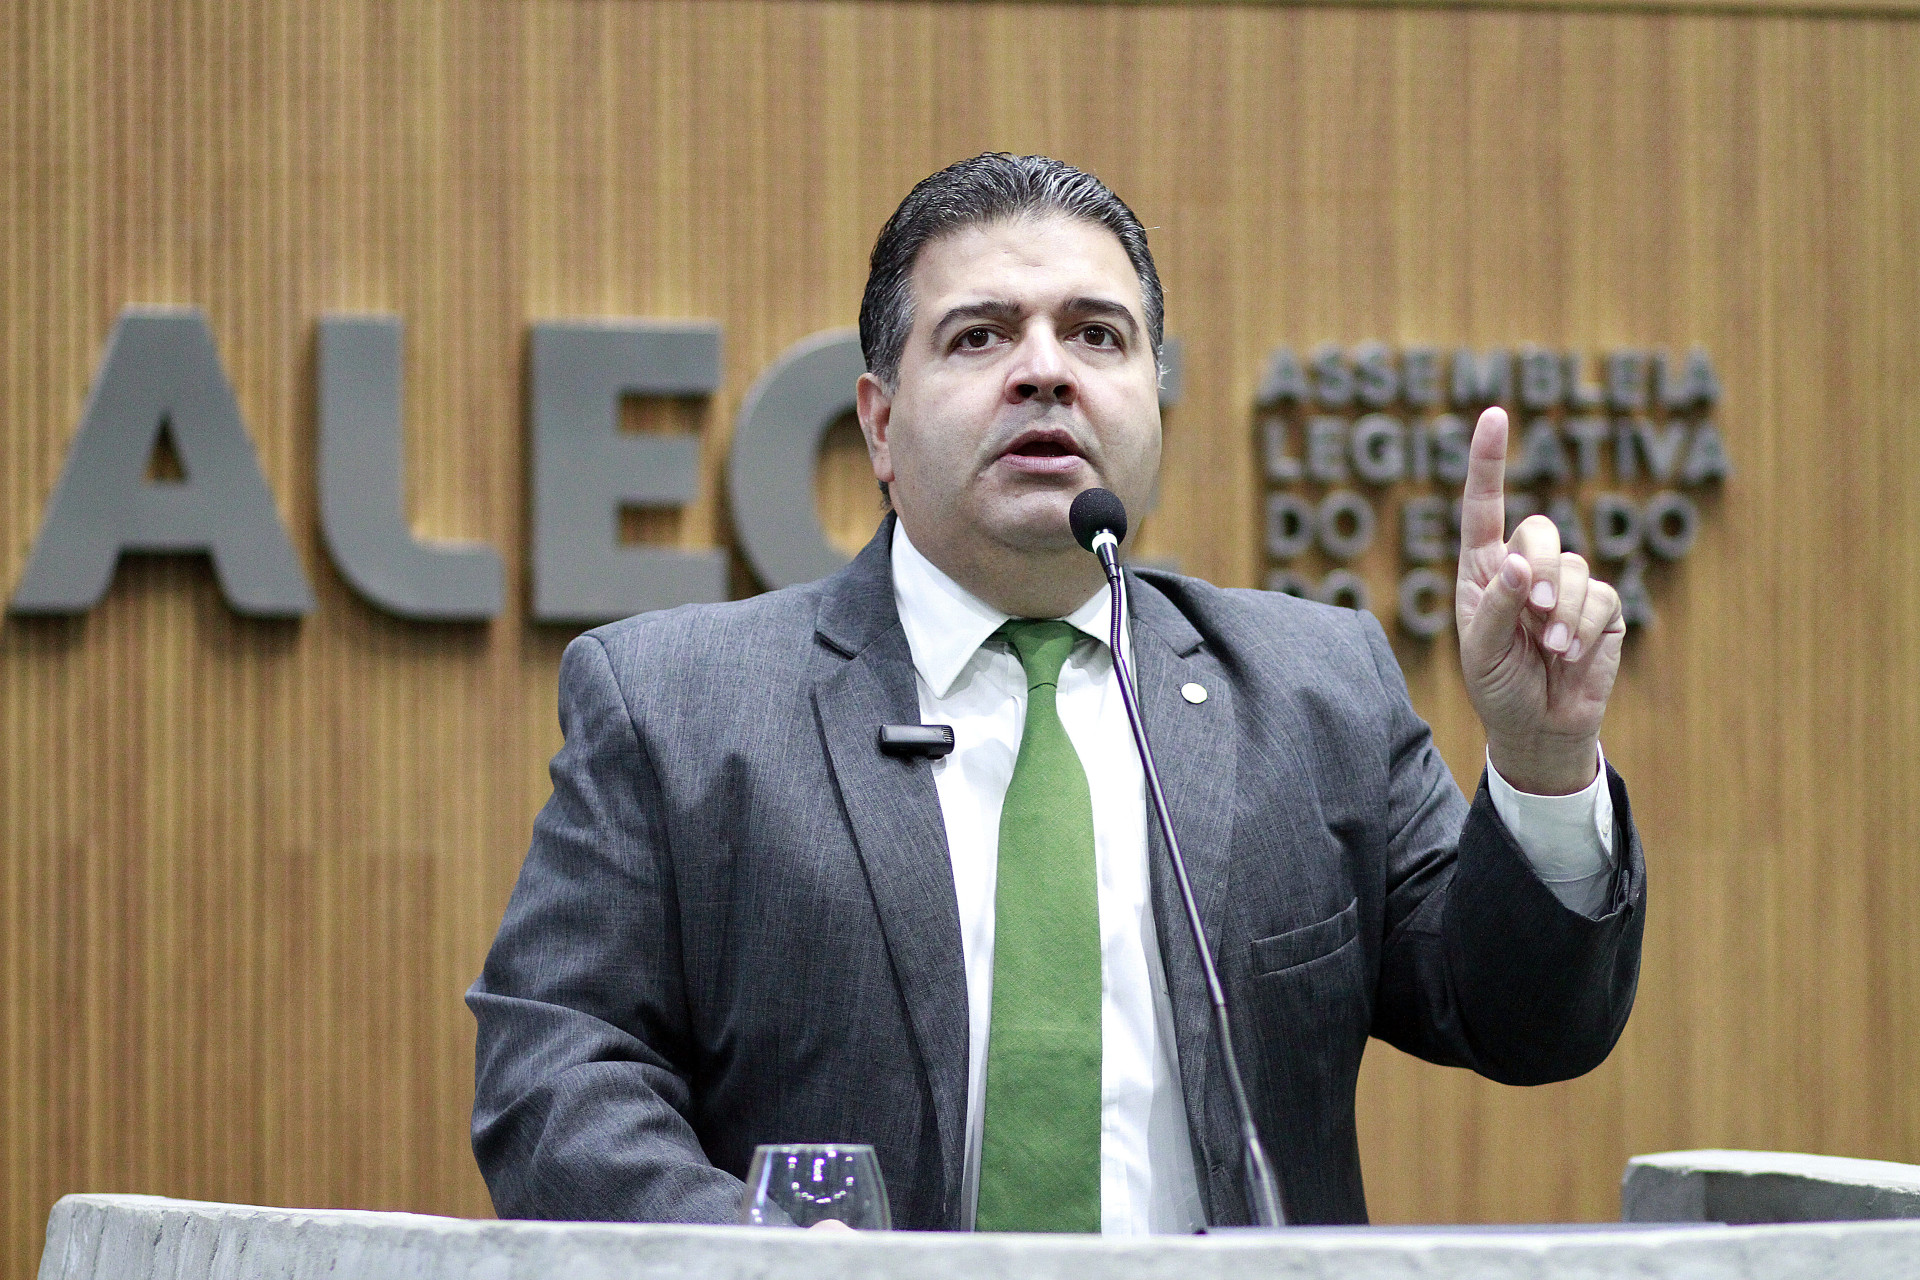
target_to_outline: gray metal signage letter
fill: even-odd
[[[1307,402],[1310,393],[1306,376],[1293,350],[1285,346],[1277,348],[1272,352],[1256,398],[1257,405],[1264,408]]]
[[[1316,524],[1316,512],[1312,504],[1294,493],[1276,492],[1268,495],[1266,503],[1266,549],[1271,558],[1289,560],[1306,551],[1313,543]]]
[[[829,427],[855,405],[855,384],[866,368],[856,331],[831,329],[800,340],[779,357],[757,381],[745,399],[731,445],[729,476],[732,517],[742,552],[766,587],[777,588],[813,581],[847,564],[848,557],[828,542],[816,512],[813,486],[819,445]]]
[[[228,604],[240,613],[268,617],[299,617],[315,609],[314,595],[277,512],[205,319],[198,310],[127,308],[117,320],[38,538],[10,607],[21,614],[83,614],[104,597],[121,552],[208,552]],[[163,425],[169,425],[186,474],[184,482],[149,482],[144,472]]]
[[[696,496],[699,480],[699,443],[693,435],[628,435],[619,431],[619,401],[626,395],[691,396],[711,394],[720,384],[720,328],[711,322],[550,321],[534,325],[531,334],[533,465],[533,616],[541,622],[596,622],[686,603],[726,598],[725,553],[621,546],[617,542],[618,509],[624,505],[684,505]]]
[[[319,326],[319,485],[322,530],[333,559],[350,585],[370,602],[401,617],[420,620],[479,621],[497,616],[503,604],[503,569],[499,556],[485,544],[415,540],[405,514],[401,477],[401,322],[393,316],[326,316]]]
[[[1453,615],[1453,584],[1432,569],[1416,568],[1403,575],[1398,588],[1398,620],[1405,630],[1419,638],[1432,638],[1441,632]]]
[[[1493,349],[1478,357],[1469,349],[1455,351],[1452,372],[1451,400],[1456,409],[1504,403],[1511,397],[1511,355],[1505,349]]]

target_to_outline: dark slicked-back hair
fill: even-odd
[[[901,357],[914,319],[910,274],[922,248],[936,238],[971,225],[1037,215],[1057,214],[1089,221],[1114,233],[1138,275],[1152,348],[1157,358],[1162,346],[1164,306],[1161,287],[1144,229],[1132,210],[1095,176],[1049,157],[985,153],[952,165],[918,182],[885,224],[875,242],[858,324],[866,367],[888,389],[896,387]]]

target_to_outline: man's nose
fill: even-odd
[[[1010,403],[1036,402],[1065,405],[1071,405],[1077,396],[1077,383],[1066,351],[1050,328],[1040,328],[1025,335],[1007,379],[1006,396]]]

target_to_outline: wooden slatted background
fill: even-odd
[[[1376,1216],[1435,1221],[1612,1217],[1622,1159],[1635,1151],[1736,1144],[1920,1161],[1920,517],[1911,431],[1920,340],[1920,28],[1913,11],[1591,9],[475,0],[319,0],[299,5],[24,0],[0,11],[0,584],[17,583],[114,315],[129,303],[202,306],[321,606],[303,623],[247,622],[226,610],[204,560],[132,557],[89,617],[0,621],[0,1266],[27,1275],[51,1201],[76,1190],[485,1214],[488,1203],[466,1148],[472,1026],[458,998],[482,958],[545,792],[558,655],[570,634],[526,621],[525,327],[542,317],[610,315],[715,318],[726,325],[726,386],[703,411],[707,494],[681,518],[636,535],[726,546],[720,463],[745,387],[789,343],[853,319],[871,235],[915,178],[987,147],[1059,154],[1105,175],[1149,223],[1187,356],[1185,400],[1169,415],[1163,502],[1144,544],[1223,584],[1255,585],[1263,571],[1253,389],[1270,345],[1333,342],[1706,346],[1726,387],[1720,416],[1737,468],[1691,557],[1654,578],[1660,625],[1634,642],[1606,733],[1648,843],[1654,894],[1638,1013],[1614,1059],[1579,1083],[1515,1092],[1375,1049],[1363,1078],[1364,1148]],[[422,533],[488,539],[508,563],[509,613],[486,627],[404,624],[353,597],[324,556],[315,525],[314,322],[331,310],[392,310],[405,318],[407,488]],[[1446,639],[1400,647],[1413,687],[1458,774],[1471,782],[1480,746]],[[838,437],[819,485],[828,522],[854,538],[874,519],[858,447]]]

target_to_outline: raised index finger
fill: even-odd
[[[1480,415],[1471,440],[1468,471],[1462,501],[1461,537],[1463,563],[1483,549],[1503,546],[1505,541],[1504,467],[1507,449],[1508,419],[1504,410],[1494,405]]]

